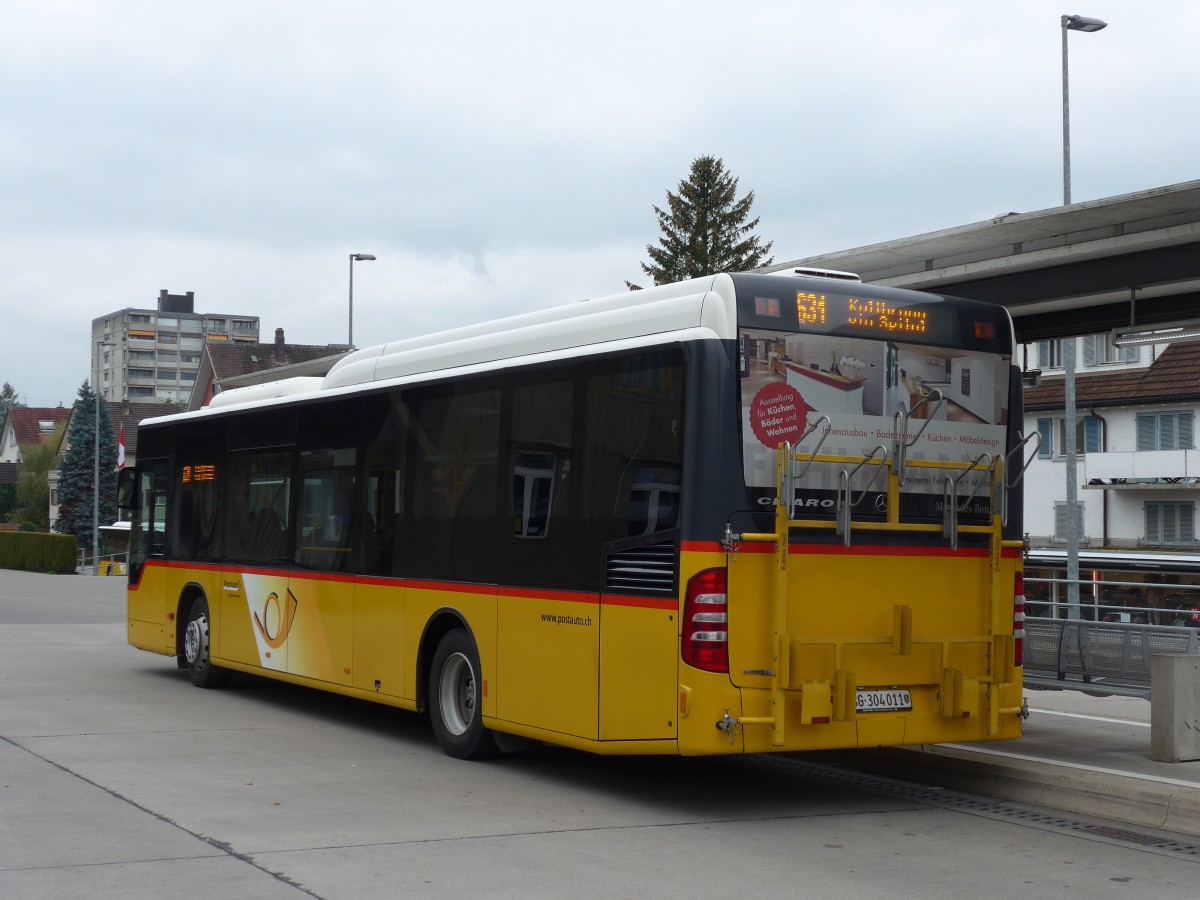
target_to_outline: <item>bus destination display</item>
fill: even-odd
[[[210,482],[215,481],[216,470],[216,466],[212,464],[198,464],[194,465],[183,465],[181,472],[181,479],[182,483],[187,484],[199,482]]]
[[[796,295],[797,318],[800,326],[838,327],[843,326],[864,332],[911,335],[923,335],[927,331],[929,313],[927,309],[900,306],[883,300],[853,297],[837,298],[845,303],[838,303],[833,314],[834,320],[830,321],[830,305],[825,294],[809,293],[798,291]]]
[[[820,279],[791,279],[791,285],[774,275],[741,274],[737,278],[739,327],[761,328],[945,347],[956,347],[975,352],[1011,354],[1011,332],[1006,311],[1000,305],[975,303],[952,297],[901,290],[882,285],[853,284],[831,286]]]

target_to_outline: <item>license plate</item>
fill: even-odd
[[[870,690],[858,689],[856,699],[856,712],[863,713],[890,711],[907,711],[912,709],[912,704],[910,691],[897,689],[883,690]]]

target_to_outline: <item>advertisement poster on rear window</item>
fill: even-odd
[[[742,415],[745,480],[755,502],[769,505],[775,493],[777,448],[785,441],[798,448],[803,468],[805,453],[859,458],[875,453],[878,460],[892,455],[898,412],[907,423],[908,461],[931,460],[960,463],[1003,454],[1008,420],[1008,359],[997,355],[887,341],[744,328],[740,334]],[[840,471],[854,468],[854,463],[813,462],[796,485],[796,517],[832,517],[835,513]],[[908,466],[901,488],[902,517],[940,518],[946,471]],[[867,491],[854,516],[886,516],[886,471],[870,463],[859,470],[850,484],[855,498]],[[982,474],[967,474],[958,485],[959,502],[976,493],[963,514],[985,517],[990,511],[987,480]],[[804,437],[809,425],[819,426]]]

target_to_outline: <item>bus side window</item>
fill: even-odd
[[[296,560],[299,564],[324,571],[348,571],[353,551],[352,532],[352,516],[355,486],[355,451],[352,447],[335,450],[305,450],[300,452],[300,492],[298,516],[299,530]]]
[[[599,543],[668,530],[678,525],[682,456],[682,367],[677,353],[657,351],[623,359],[616,372],[589,378],[584,469],[586,520],[590,520]]]
[[[500,391],[489,381],[466,381],[456,384],[451,393],[437,387],[413,400],[412,444],[414,480],[413,516],[402,543],[404,574],[459,580],[495,581],[498,558],[499,511],[497,493]]]
[[[678,466],[639,464],[632,467],[633,475],[629,491],[628,536],[634,536],[668,530],[678,526],[681,472]]]
[[[365,398],[364,419],[369,429],[366,436],[366,470],[365,503],[361,523],[362,537],[354,565],[356,570],[371,575],[402,576],[397,545],[404,530],[407,501],[405,496],[406,486],[407,443],[409,431],[409,412],[403,395],[395,393]]]
[[[246,451],[230,453],[228,460],[231,476],[228,483],[237,485],[227,511],[226,524],[228,533],[227,552],[231,559],[241,562],[279,562],[287,557],[292,454],[288,451]]]
[[[168,464],[166,460],[144,460],[139,462],[137,473],[139,483],[136,490],[138,505],[135,514],[136,522],[135,539],[130,549],[131,574],[134,581],[140,576],[140,569],[148,559],[163,556],[166,550],[167,480]]]

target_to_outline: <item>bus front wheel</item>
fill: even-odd
[[[210,659],[210,622],[208,605],[205,597],[198,597],[191,605],[184,634],[183,647],[186,666],[190,679],[195,686],[202,688],[217,688],[227,683],[231,675],[229,671],[213,666]]]
[[[495,755],[497,748],[494,735],[482,725],[480,664],[477,650],[470,635],[464,629],[456,629],[447,633],[439,643],[433,657],[430,673],[430,712],[434,733],[444,753],[459,759],[477,759]]]

